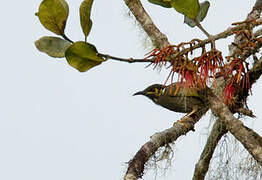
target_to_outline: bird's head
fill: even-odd
[[[166,86],[159,84],[156,84],[152,85],[148,87],[142,91],[137,92],[134,94],[133,95],[133,96],[138,95],[143,95],[147,97],[152,100],[152,101],[156,103],[159,97],[162,95],[163,91],[163,90]]]

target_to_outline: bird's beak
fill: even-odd
[[[135,92],[137,93],[133,94],[133,96],[140,95],[144,95],[144,92],[142,91],[138,91],[140,92]]]

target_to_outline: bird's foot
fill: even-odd
[[[185,116],[176,122],[183,124],[185,123],[190,116],[187,115]]]
[[[190,114],[188,114],[179,120],[173,123],[173,126],[176,126],[178,124],[176,123],[183,125],[181,126],[190,127],[192,131],[195,131],[194,126],[192,128],[190,124],[191,124],[189,118],[190,118]]]
[[[174,127],[175,123],[179,123],[183,124],[186,123],[188,118],[190,118],[191,115],[198,111],[198,108],[194,108],[192,111],[182,118],[173,124]]]

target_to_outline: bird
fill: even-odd
[[[177,112],[183,113],[187,113],[187,115],[180,121],[182,121],[186,120],[189,116],[201,109],[207,106],[207,105],[204,100],[200,97],[196,89],[197,88],[192,88],[186,87],[176,82],[171,84],[167,86],[160,84],[154,84],[141,91],[136,92],[133,96],[140,95],[146,96],[147,97],[153,101],[154,103],[172,111]]]

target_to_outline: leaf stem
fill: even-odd
[[[210,39],[211,43],[211,47],[212,49],[216,49],[215,43],[215,39],[214,36],[210,35],[203,27],[198,20],[194,20],[198,28]]]
[[[70,39],[64,34],[60,35],[66,40],[72,43],[75,43]]]

